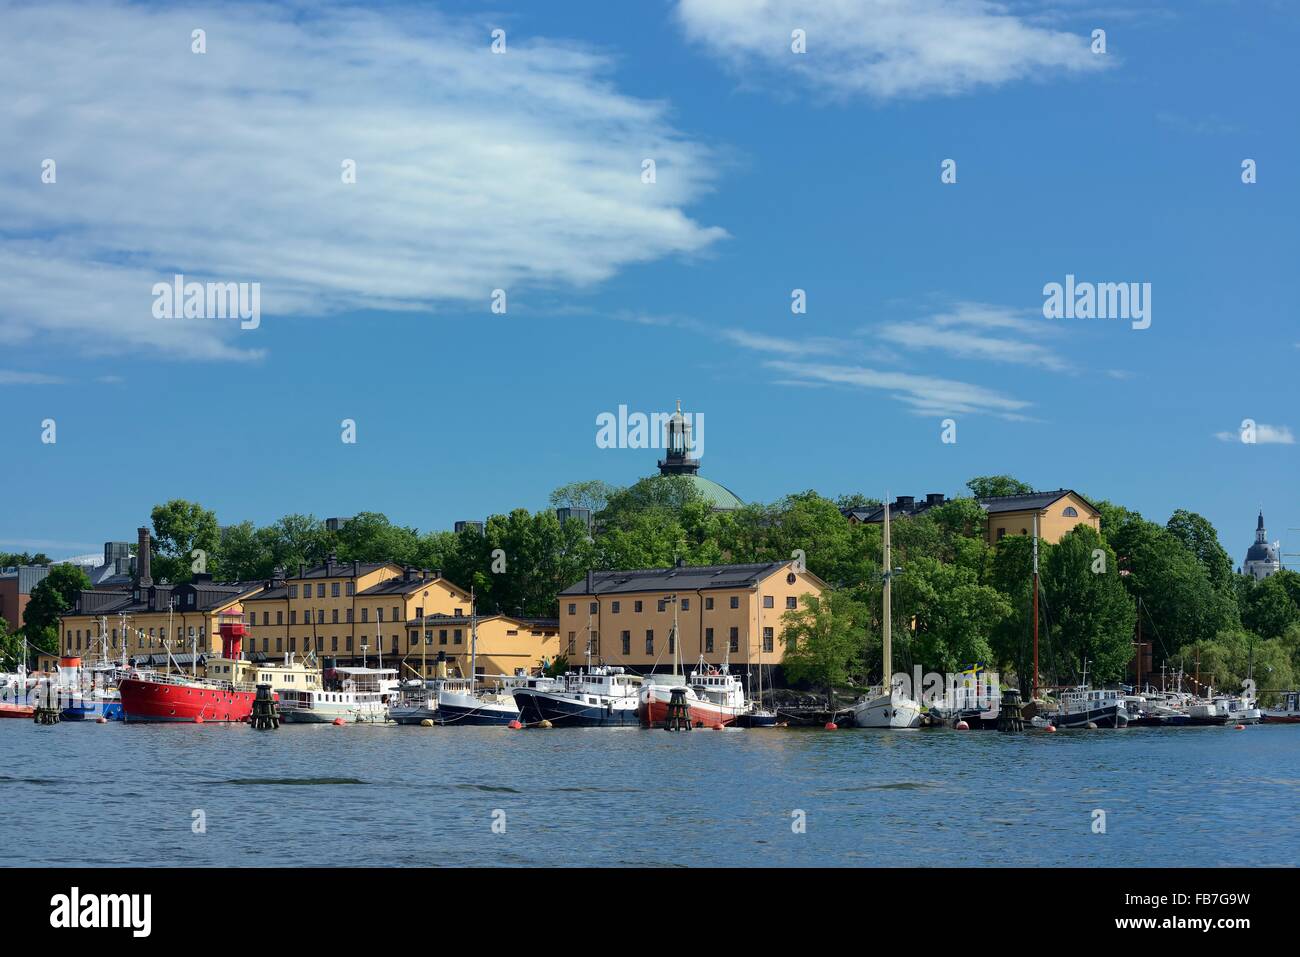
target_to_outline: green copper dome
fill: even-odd
[[[739,509],[744,505],[743,501],[731,491],[718,483],[697,474],[685,476],[701,494],[706,502],[716,509],[725,510]]]

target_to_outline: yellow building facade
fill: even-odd
[[[477,617],[434,614],[407,623],[406,647],[402,660],[403,676],[435,677],[439,660],[446,662],[447,672],[454,676],[469,677],[473,657],[473,670],[478,676],[511,675],[521,672],[533,674],[560,654],[559,626],[555,620],[496,615]]]
[[[677,653],[687,667],[702,658],[710,664],[728,663],[734,667],[779,666],[784,656],[782,616],[786,611],[804,607],[806,595],[820,596],[829,586],[792,561],[748,565],[684,566],[662,569],[594,572],[559,595],[559,646],[572,667],[585,664],[589,645],[592,662],[627,666],[637,671],[671,671]],[[670,639],[674,626],[674,608],[681,645],[680,653]]]
[[[988,543],[993,544],[1005,537],[1018,535],[1025,536],[1033,534],[1036,516],[1040,540],[1054,544],[1080,524],[1100,532],[1100,512],[1075,491],[1062,489],[1057,491],[1018,496],[1008,496],[981,500],[981,504],[988,512]]]

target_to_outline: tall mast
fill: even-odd
[[[471,589],[471,656],[470,667],[471,689],[476,689],[477,683],[476,660],[477,620],[476,610],[475,591],[473,587]]]
[[[679,624],[679,603],[677,594],[673,594],[670,598],[673,604],[674,611],[673,616],[672,643],[674,651],[674,673],[679,675],[684,674],[681,663],[681,654]]]
[[[1038,512],[1035,512],[1033,520],[1033,570],[1032,593],[1033,619],[1033,662],[1032,699],[1037,699],[1039,695],[1039,560]]]
[[[882,685],[884,694],[892,695],[892,607],[891,596],[892,560],[891,549],[889,492],[886,493],[883,532],[883,571],[884,581],[882,606],[883,630]]]

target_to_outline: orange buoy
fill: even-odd
[[[339,717],[332,722],[334,726],[342,726],[346,723],[343,718]]]
[[[1234,730],[1239,730],[1237,731],[1245,730],[1246,725],[1242,724],[1237,724]]]
[[[107,717],[101,716],[96,719],[96,724],[106,724],[108,721]]]
[[[969,730],[969,724],[964,720],[960,720],[954,725],[955,730],[962,731]]]
[[[202,714],[197,714],[194,720],[194,723],[199,724],[205,723]]]
[[[717,723],[712,726],[712,730],[717,730],[719,731],[724,729],[724,725],[721,723]]]
[[[517,730],[523,728],[523,724],[517,719],[513,719],[508,723],[507,727],[511,729]]]
[[[825,730],[838,730],[838,725],[833,721],[828,721],[825,725]]]
[[[1048,724],[1045,729],[1048,732],[1056,732],[1056,728],[1054,725]]]

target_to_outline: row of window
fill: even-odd
[[[326,623],[325,609],[314,609],[306,609],[302,610],[302,624],[319,623]],[[350,607],[344,610],[343,621],[341,622],[338,608],[331,609],[331,623],[354,623],[354,610]],[[360,623],[370,623],[370,607],[361,607],[360,612]],[[257,626],[257,611],[252,611],[243,616],[249,626]],[[392,616],[390,620],[394,622],[402,620],[401,606],[392,606]],[[289,624],[298,624],[299,613],[297,609],[288,610]],[[376,623],[385,623],[385,609],[381,607],[376,610]],[[275,625],[284,625],[284,612],[277,609]],[[261,625],[270,626],[270,611],[263,611]],[[424,608],[416,607],[413,617],[421,619],[424,615]],[[463,608],[455,608],[452,613],[456,617],[463,617]]]
[[[798,609],[798,599],[794,596],[790,596],[785,599],[787,609]],[[704,610],[715,610],[714,597],[704,596]],[[774,608],[774,596],[766,595],[763,598],[763,608],[768,609]],[[734,595],[729,597],[729,608],[734,609],[740,608],[740,597]],[[644,609],[644,600],[633,600],[633,613],[641,613]],[[621,614],[621,601],[615,599],[611,604],[611,614]],[[657,611],[665,612],[669,603],[668,599],[657,599]],[[681,611],[690,611],[691,599],[684,596],[681,600]],[[599,611],[599,603],[593,600],[589,605],[589,613],[596,615]],[[571,615],[577,614],[577,602],[569,602],[567,612]]]
[[[763,627],[762,642],[763,651],[770,653],[774,651],[774,631],[773,627]],[[715,649],[714,628],[708,627],[704,629],[703,653],[713,653]],[[728,643],[729,651],[736,654],[739,650],[739,627],[733,626],[729,628]],[[632,639],[630,630],[623,630],[620,635],[622,656],[630,656]],[[645,634],[645,655],[650,656],[655,655],[655,637],[653,629],[646,629]],[[577,632],[568,631],[568,653],[571,658],[580,652],[585,653],[585,648],[577,649]],[[599,633],[591,630],[590,639],[593,655],[598,654]],[[667,644],[667,654],[677,653],[674,636],[670,633]]]
[[[341,591],[341,586],[339,582],[331,582],[330,587],[330,597],[340,597]],[[315,588],[315,597],[324,598],[326,594],[326,583],[316,583]],[[342,591],[347,597],[355,594],[355,582],[349,581],[344,583],[345,587]],[[288,587],[288,598],[299,598],[299,586],[291,583]],[[311,598],[313,587],[311,583],[301,585],[302,597]]]

